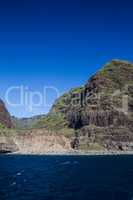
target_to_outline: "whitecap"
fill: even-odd
[[[61,163],[61,165],[68,165],[72,163],[70,161],[66,161],[66,162]]]
[[[14,182],[10,185],[12,186],[16,185],[16,182]]]
[[[18,175],[16,176],[19,176],[23,173],[20,172],[16,174]]]
[[[19,172],[15,175],[17,176],[21,176],[24,171],[25,170],[23,170]]]

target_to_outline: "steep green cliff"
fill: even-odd
[[[107,63],[104,67],[88,80],[86,84],[82,87],[74,89],[69,92],[65,94],[56,101],[48,115],[40,120],[35,124],[35,127],[45,127],[49,129],[53,129],[57,131],[61,130],[66,129],[68,133],[67,134],[72,138],[71,143],[73,148],[88,150],[93,149],[119,149],[117,150],[131,149],[133,148],[131,142],[133,139],[133,64],[125,61],[114,60],[109,63]],[[69,130],[74,130],[70,132]]]

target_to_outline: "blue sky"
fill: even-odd
[[[15,0],[6,0],[0,2],[0,83],[1,87],[0,94],[0,98],[6,101],[5,94],[8,88],[14,86],[28,86],[29,95],[33,92],[37,91],[42,93],[44,87],[52,86],[57,88],[61,94],[67,91],[71,88],[82,85],[86,82],[88,78],[100,68],[104,64],[114,58],[133,61],[133,14],[132,10],[133,6],[133,2],[128,0],[124,1],[114,1],[94,0],[92,1],[82,0]],[[27,117],[48,112],[50,106],[47,107],[42,105],[31,110],[24,104],[20,106],[14,107],[10,105],[6,102],[8,109],[12,115],[20,117]],[[18,90],[14,90],[10,95],[10,100],[15,103],[19,101],[19,94]],[[55,93],[52,90],[48,95],[48,101],[51,106],[56,97]]]

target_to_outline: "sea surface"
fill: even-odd
[[[133,156],[121,155],[123,156],[40,156],[6,155],[0,155],[0,200],[133,200]]]

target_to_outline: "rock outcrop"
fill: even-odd
[[[43,129],[39,130],[33,130],[22,134],[15,137],[13,137],[13,140],[17,146],[19,150],[18,153],[25,154],[36,154],[55,153],[65,153],[71,151],[72,149],[70,145],[70,140],[63,136],[63,134],[61,135],[57,135],[54,133],[47,132],[47,130]]]
[[[17,146],[11,137],[7,136],[0,136],[0,153],[13,153],[18,151],[19,150]]]
[[[66,153],[72,151],[71,145],[70,144],[70,140],[64,136],[63,135],[59,135],[53,132],[49,131],[45,129],[34,129],[30,130],[24,130],[20,132],[16,132],[15,134],[10,134],[7,136],[0,136],[0,153],[9,153],[28,154],[38,154],[55,153]]]
[[[82,87],[74,89],[60,97],[53,106],[50,113],[45,119],[41,121],[41,124],[51,126],[50,121],[53,116],[57,119],[59,125],[63,124],[63,123],[59,123],[64,120],[64,124],[65,127],[75,130],[75,136],[73,140],[72,138],[71,144],[73,148],[89,150],[87,149],[107,149],[122,150],[133,149],[133,144],[132,146],[133,138],[133,64],[124,61],[114,60],[104,66],[104,67],[88,80],[86,84]],[[70,136],[73,138],[73,135]]]
[[[0,124],[4,125],[5,127],[10,128],[13,126],[12,122],[11,117],[5,106],[4,102],[1,100],[0,101]]]

